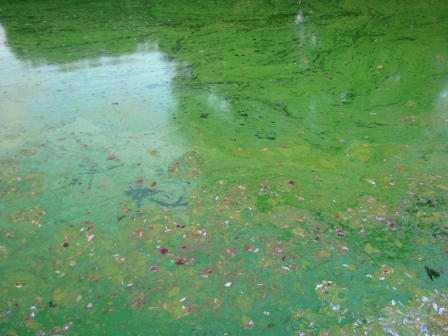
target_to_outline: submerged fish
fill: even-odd
[[[423,266],[425,267],[425,270],[428,276],[431,280],[435,280],[433,279],[436,278],[440,277],[440,272],[437,271],[427,266]]]
[[[138,207],[141,207],[146,199],[161,206],[170,208],[183,206],[187,206],[188,202],[184,198],[184,196],[180,196],[175,199],[169,193],[162,191],[158,190],[154,190],[142,185],[137,185],[133,186],[129,186],[129,190],[125,192],[126,195],[131,197],[136,203]]]

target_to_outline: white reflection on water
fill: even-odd
[[[140,141],[155,147],[178,145],[173,138],[171,121],[176,105],[172,89],[172,82],[176,73],[176,64],[165,57],[159,50],[157,44],[141,43],[133,53],[114,56],[107,56],[65,64],[41,64],[33,66],[17,59],[10,49],[4,29],[0,26],[0,55],[1,59],[0,76],[0,121],[2,129],[0,137],[3,148],[17,146],[22,143],[33,141],[50,141],[54,137],[75,132],[90,134],[97,146],[119,146],[127,139],[140,137]]]

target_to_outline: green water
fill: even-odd
[[[0,0],[0,335],[447,335],[448,329],[448,4],[446,0],[414,1],[235,0],[163,1],[136,0]]]

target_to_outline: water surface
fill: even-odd
[[[152,1],[0,0],[0,333],[6,335],[442,335],[448,333],[448,146],[448,4],[444,1],[240,1]]]

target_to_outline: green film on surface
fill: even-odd
[[[332,0],[170,0],[0,0],[0,336],[33,335],[253,336],[364,335],[448,335],[448,4],[447,0]]]

